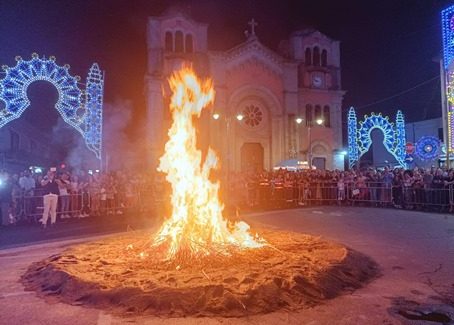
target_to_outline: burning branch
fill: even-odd
[[[159,170],[167,174],[166,179],[170,182],[172,190],[171,200],[172,206],[172,216],[164,222],[154,239],[154,246],[162,246],[165,250],[167,259],[189,260],[194,257],[218,254],[229,255],[229,251],[250,248],[257,248],[266,245],[264,239],[256,238],[249,233],[249,225],[242,221],[230,226],[222,216],[223,206],[219,199],[219,182],[213,182],[208,179],[212,169],[217,167],[218,159],[214,151],[209,148],[205,161],[202,162],[202,153],[197,148],[196,130],[192,121],[193,117],[200,117],[202,109],[214,101],[214,90],[211,80],[200,81],[191,68],[186,67],[174,73],[170,78],[169,83],[173,94],[171,98],[170,107],[172,114],[173,123],[168,133],[169,139],[165,146],[165,152],[160,161]]]

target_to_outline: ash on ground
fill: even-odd
[[[214,316],[235,317],[272,312],[281,309],[293,310],[310,307],[342,294],[349,293],[365,285],[380,274],[377,264],[367,256],[339,244],[323,240],[317,237],[295,233],[264,230],[259,233],[270,245],[259,249],[247,249],[233,252],[231,256],[210,256],[184,264],[160,261],[158,252],[151,246],[152,237],[149,233],[137,232],[71,247],[63,252],[31,265],[21,279],[27,290],[32,290],[49,301],[62,301],[69,304],[100,308],[115,314],[125,315],[198,316]]]

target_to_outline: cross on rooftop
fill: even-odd
[[[251,27],[251,36],[255,36],[255,28],[258,24],[253,17],[252,20],[248,22],[248,25],[252,26]]]

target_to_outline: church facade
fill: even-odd
[[[147,127],[151,160],[155,164],[163,152],[170,120],[168,106],[170,95],[167,80],[172,72],[188,62],[192,65],[199,76],[212,78],[216,93],[214,105],[203,113],[199,122],[199,141],[202,148],[209,146],[218,151],[223,167],[233,171],[269,170],[284,160],[293,159],[320,169],[344,169],[344,159],[342,145],[342,103],[344,92],[341,87],[339,42],[331,39],[316,30],[303,30],[292,33],[288,40],[282,41],[277,52],[268,48],[261,43],[255,32],[256,23],[252,20],[244,42],[224,52],[210,50],[207,43],[207,24],[196,22],[183,12],[169,12],[161,16],[149,18],[147,28],[148,70],[144,80],[147,99]]]

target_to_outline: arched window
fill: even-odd
[[[322,116],[322,110],[320,105],[316,105],[315,108],[314,113],[314,117],[315,121],[319,119],[320,119],[324,118]]]
[[[175,34],[175,52],[177,52],[179,53],[184,51],[183,38],[183,33],[181,31],[177,31]]]
[[[185,51],[188,53],[192,53],[193,51],[193,38],[191,34],[187,34],[186,36],[185,43]]]
[[[320,66],[320,51],[318,47],[315,47],[313,50],[313,65],[316,66]]]
[[[306,48],[305,53],[305,64],[306,66],[310,66],[312,63],[312,55],[311,50],[310,48]]]
[[[322,50],[321,59],[321,64],[324,68],[325,67],[327,66],[327,52],[326,50]]]
[[[306,126],[310,126],[312,123],[313,116],[312,111],[312,105],[308,104],[306,106],[306,111],[305,115],[306,121]]]
[[[327,105],[325,105],[323,109],[323,116],[324,124],[326,127],[330,127],[330,107]]]
[[[169,31],[168,30],[165,34],[165,50],[168,51],[173,51],[173,34]]]

